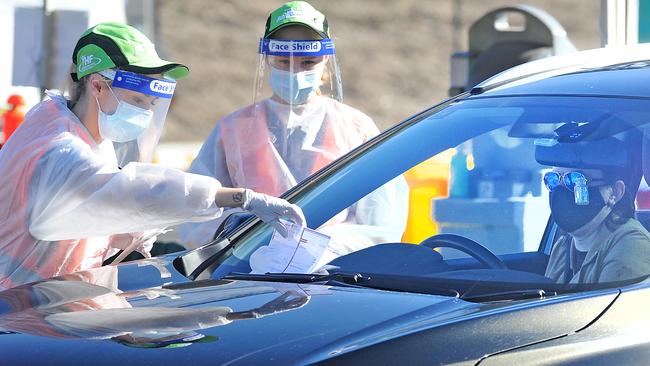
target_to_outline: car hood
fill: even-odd
[[[474,362],[485,355],[569,333],[589,324],[615,297],[614,293],[577,297],[561,296],[553,299],[485,305],[468,302],[452,297],[375,290],[366,288],[250,281],[206,280],[192,282],[177,274],[167,259],[151,259],[118,266],[109,266],[64,276],[0,292],[0,340],[0,349],[4,362],[20,364],[91,362],[96,365],[140,362],[166,363],[191,361],[193,365],[206,364],[301,364],[330,361],[395,363],[410,358],[430,362]]]

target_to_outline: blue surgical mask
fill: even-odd
[[[153,116],[153,112],[149,110],[140,108],[125,102],[121,101],[113,94],[118,101],[118,105],[114,113],[109,115],[102,111],[97,98],[96,99],[98,106],[98,119],[100,135],[104,138],[116,142],[125,142],[134,140],[140,136],[149,126]]]
[[[301,72],[295,73],[271,67],[270,82],[271,87],[275,94],[281,98],[286,102],[290,104],[304,104],[310,97],[315,90],[319,88],[322,83],[322,69]]]

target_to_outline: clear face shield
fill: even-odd
[[[254,92],[254,104],[220,123],[223,141],[233,184],[248,187],[261,192],[277,195],[281,194],[341,155],[332,126],[341,122],[331,120],[340,117],[342,113],[334,113],[341,98],[341,85],[332,39],[308,40],[281,40],[262,38],[259,47],[260,58]]]
[[[99,120],[99,130],[103,138],[113,141],[117,159],[118,165],[122,167],[131,162],[151,162],[154,151],[160,138],[168,110],[176,84],[174,80],[151,77],[121,70],[105,70],[98,73],[111,80],[110,90],[114,97],[105,105],[100,105]]]
[[[255,88],[254,103],[270,97],[273,101],[293,107],[303,106],[316,101],[320,98],[330,98],[340,101],[342,97],[342,91],[339,68],[337,64],[333,39],[328,38],[319,40],[281,40],[261,38],[259,48],[260,58],[257,72]]]

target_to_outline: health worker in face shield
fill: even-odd
[[[361,112],[342,103],[341,82],[337,64],[334,43],[331,38],[326,17],[305,1],[291,1],[271,13],[267,20],[264,36],[260,41],[259,52],[260,56],[255,86],[254,103],[221,119],[205,142],[190,168],[190,172],[215,177],[224,184],[239,186],[278,196],[344,154],[378,134],[378,129],[371,119]],[[220,220],[198,224],[185,224],[179,229],[181,243],[187,247],[192,248],[211,240],[220,222]]]
[[[121,23],[103,23],[86,30],[74,48],[71,101],[54,93],[33,108],[0,152],[0,256],[0,290],[29,282],[98,266],[116,250],[148,252],[160,228],[190,220],[197,221],[213,219],[221,214],[223,207],[238,207],[250,211],[278,228],[282,234],[283,227],[278,218],[284,217],[304,226],[304,219],[299,208],[285,201],[245,189],[225,188],[215,179],[147,163],[158,141],[177,79],[188,74],[187,66],[160,59],[150,41],[136,29]]]
[[[640,165],[636,163],[622,141],[614,138],[607,138],[602,140],[562,143],[549,147],[537,146],[536,159],[543,164],[556,166],[545,174],[543,180],[549,192],[549,201],[553,219],[566,235],[562,235],[554,244],[545,275],[558,283],[568,284],[603,283],[636,279],[650,274],[650,233],[634,218],[635,210],[634,198],[640,182]],[[610,159],[603,159],[603,151],[608,155]],[[596,157],[599,161],[589,161]],[[575,162],[583,162],[578,167]]]

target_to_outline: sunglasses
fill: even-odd
[[[548,191],[552,191],[557,187],[561,185],[565,186],[566,188],[575,193],[576,204],[583,205],[588,204],[589,202],[587,187],[602,186],[608,183],[604,180],[588,179],[582,172],[573,171],[564,173],[552,172],[552,171],[544,174],[543,181]]]
[[[551,191],[561,184],[571,191],[575,191],[576,185],[582,185],[592,187],[606,185],[608,181],[587,178],[582,172],[573,171],[564,173],[552,172],[552,171],[544,174],[543,181],[547,189]]]

